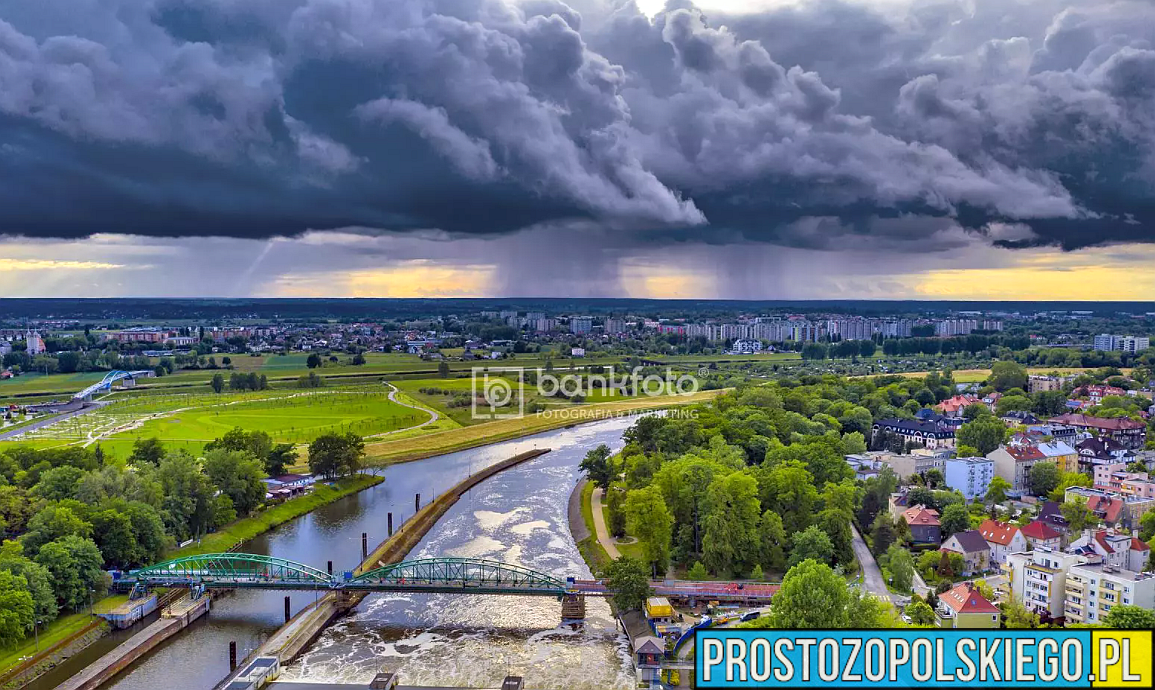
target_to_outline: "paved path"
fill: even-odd
[[[611,559],[616,559],[621,557],[620,553],[610,536],[604,518],[604,514],[602,508],[602,501],[603,489],[596,486],[592,493],[591,505],[595,530],[598,540]]]
[[[887,587],[881,571],[873,555],[859,533],[856,527],[852,524],[853,539],[852,544],[855,555],[864,573],[864,584],[866,591],[893,603],[890,593]]]
[[[15,429],[0,433],[0,440],[5,440],[18,437],[26,433],[53,425],[71,418],[85,414],[94,410],[99,409],[100,405],[88,405],[80,409],[70,411],[58,414],[54,416],[33,422],[25,426]]]
[[[435,422],[440,418],[440,414],[435,410],[415,404],[410,404],[400,400],[395,397],[400,391],[396,386],[389,382],[384,382],[392,389],[388,395],[388,399],[393,402],[404,407],[421,411],[431,415],[429,419],[424,422],[413,426],[372,435],[366,438],[378,438],[405,431],[409,431],[424,427]]]

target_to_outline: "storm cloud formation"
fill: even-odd
[[[817,249],[867,241],[915,248],[945,225],[958,224],[1001,246],[1057,245],[1070,249],[1096,244],[1155,240],[1155,4],[1147,0],[929,0],[879,6],[844,0],[819,0],[746,14],[704,13],[687,0],[672,0],[652,19],[621,0],[263,0],[0,0],[0,234],[78,238],[95,233],[263,238],[336,228],[493,234],[550,224],[591,224],[644,241],[758,241]]]

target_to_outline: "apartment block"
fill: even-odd
[[[1014,553],[1009,555],[1003,568],[1011,595],[1028,609],[1040,614],[1046,613],[1052,618],[1063,617],[1065,610],[1066,580],[1071,567],[1082,563],[1086,560],[1083,556],[1041,549],[1027,553]]]
[[[1071,566],[1065,582],[1065,602],[1064,613],[1067,623],[1083,623],[1094,624],[1101,623],[1103,618],[1114,606],[1122,604],[1138,606],[1150,610],[1155,609],[1155,573],[1143,573],[1125,570],[1106,564],[1085,563]]]
[[[967,501],[982,500],[985,496],[994,475],[994,461],[979,457],[969,457],[967,458],[949,459],[944,461],[944,469],[945,483],[951,489],[960,491]]]

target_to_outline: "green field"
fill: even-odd
[[[374,436],[413,427],[429,420],[431,414],[389,401],[387,388],[375,386],[354,388],[324,388],[312,390],[275,390],[244,393],[150,394],[125,393],[112,396],[117,401],[103,408],[24,435],[6,443],[30,443],[38,447],[78,443],[99,443],[106,452],[118,457],[126,455],[135,439],[155,437],[173,447],[199,452],[205,443],[221,436],[234,427],[267,433],[277,442],[306,443],[326,432],[353,432],[363,436]]]

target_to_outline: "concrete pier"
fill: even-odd
[[[94,690],[112,678],[118,673],[203,615],[211,608],[211,596],[206,594],[194,601],[186,594],[163,610],[160,619],[144,629],[59,686],[58,690]]]

